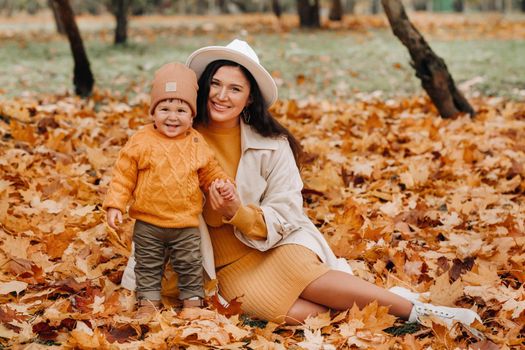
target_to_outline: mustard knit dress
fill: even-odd
[[[293,244],[280,246],[262,253],[245,245],[236,238],[233,232],[234,225],[243,233],[253,239],[266,239],[266,228],[262,212],[256,205],[245,203],[232,219],[226,223],[217,212],[212,211],[207,201],[203,214],[208,226],[213,248],[220,294],[228,300],[238,297],[244,312],[255,317],[279,323],[283,322],[288,311],[300,295],[306,286],[329,270],[328,266],[322,263],[314,253],[305,247]],[[214,151],[220,164],[228,175],[234,179],[241,154],[240,127],[231,129],[198,129]]]

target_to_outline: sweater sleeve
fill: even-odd
[[[139,155],[137,146],[131,138],[126,145],[122,149],[119,154],[113,170],[112,177],[105,199],[103,203],[103,207],[106,211],[109,208],[117,208],[123,213],[124,213],[129,202],[136,185],[138,172],[138,157]]]
[[[230,224],[234,226],[247,237],[256,240],[266,240],[267,236],[267,228],[264,219],[263,211],[252,203],[247,206],[241,206],[237,211],[235,215],[229,220],[223,219],[223,223]]]
[[[208,193],[208,189],[212,182],[217,179],[221,179],[228,180],[232,183],[235,181],[229,176],[225,172],[216,159],[212,150],[208,145],[199,133],[199,140],[201,149],[199,153],[203,156],[205,161],[203,166],[198,170],[198,174],[200,186],[203,191],[207,194]]]

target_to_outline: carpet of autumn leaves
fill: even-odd
[[[306,154],[303,170],[305,209],[329,241],[336,254],[347,258],[358,276],[385,287],[400,285],[428,294],[427,299],[436,304],[467,307],[479,312],[485,324],[476,326],[502,349],[519,349],[525,344],[525,299],[525,103],[490,97],[472,101],[478,113],[474,119],[464,116],[451,120],[442,120],[426,97],[383,101],[363,99],[350,104],[321,101],[280,100],[273,108],[274,114],[302,141]],[[430,321],[413,332],[384,332],[402,323],[373,303],[362,310],[355,308],[336,315],[323,314],[307,320],[303,326],[293,327],[251,320],[239,314],[238,302],[225,309],[211,298],[207,309],[183,310],[167,308],[147,323],[133,320],[134,295],[118,286],[129,250],[131,219],[116,233],[105,224],[101,203],[118,150],[135,130],[146,122],[148,95],[140,94],[130,100],[97,92],[86,101],[70,96],[39,96],[1,101],[0,107],[0,347],[39,348],[131,349],[204,348],[282,348],[442,349],[465,348],[477,341],[460,325],[451,330]]]
[[[425,97],[380,101],[362,95],[353,102],[280,100],[272,111],[300,139],[307,153],[303,168],[305,209],[338,255],[347,258],[358,276],[384,287],[399,285],[427,293],[427,300],[442,305],[467,307],[477,311],[485,322],[477,326],[500,349],[521,349],[525,344],[525,247],[525,103],[495,98],[471,100],[479,114],[472,120],[466,116],[443,121]],[[135,130],[146,122],[148,96],[141,94],[129,99],[99,91],[86,101],[69,96],[32,95],[27,98],[0,100],[0,325],[0,348],[163,349],[173,348],[268,349],[300,348],[311,349],[357,348],[364,349],[418,349],[491,348],[478,342],[460,325],[451,330],[427,319],[424,326],[407,326],[373,303],[362,310],[355,308],[335,315],[325,314],[308,319],[303,326],[291,327],[249,319],[240,313],[243,305],[235,302],[227,309],[210,297],[207,310],[166,309],[147,322],[133,320],[134,295],[118,286],[129,254],[131,221],[128,217],[119,233],[107,228],[100,206],[118,150]],[[249,23],[251,33],[295,30],[298,18],[285,16],[277,24],[273,16],[216,17],[215,19],[178,18],[176,31],[172,26],[173,20],[165,17],[133,18],[129,36],[154,39],[160,35],[187,35],[240,32]],[[419,13],[412,17],[417,27],[439,39],[475,38],[524,39],[525,33],[523,22],[504,19],[498,15],[465,18],[454,15],[435,17]],[[375,16],[347,16],[342,23],[329,22],[322,25],[333,30],[364,32],[372,28],[389,28],[386,19]],[[19,42],[63,40],[55,32],[1,30],[0,40]],[[84,38],[111,42],[112,27],[82,33]],[[81,18],[80,22],[99,22],[99,18]]]

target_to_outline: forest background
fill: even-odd
[[[411,21],[445,63],[452,77],[476,112],[443,119],[416,77],[408,51],[393,33],[379,1],[306,1],[320,19],[304,24],[297,15],[301,1],[70,1],[95,84],[84,99],[75,95],[74,64],[67,36],[58,32],[51,1],[4,1],[0,3],[0,348],[217,348],[341,348],[384,349],[523,348],[525,332],[525,205],[525,31],[524,0],[403,1]],[[357,275],[381,286],[401,285],[427,294],[430,302],[475,309],[485,322],[477,326],[489,339],[481,342],[459,325],[450,330],[434,320],[422,326],[398,321],[375,304],[333,315],[320,315],[295,328],[251,319],[242,314],[242,302],[223,309],[212,297],[206,310],[187,312],[167,309],[148,322],[133,321],[133,295],[118,286],[128,254],[132,221],[128,219],[120,232],[109,230],[100,207],[118,151],[132,133],[147,121],[148,86],[155,69],[168,61],[184,61],[191,51],[206,45],[224,45],[236,37],[250,42],[278,84],[280,99],[272,108],[273,114],[299,138],[307,154],[303,168],[305,209],[338,255],[347,258]],[[126,40],[116,45],[116,6],[126,2]]]

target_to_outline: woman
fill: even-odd
[[[209,199],[205,205],[203,215],[209,229],[202,227],[205,244],[208,233],[213,247],[215,270],[209,260],[205,268],[211,278],[218,277],[219,293],[228,300],[239,297],[244,311],[250,315],[276,322],[299,323],[308,317],[331,309],[342,310],[350,308],[355,302],[360,308],[375,300],[381,305],[389,306],[392,314],[411,321],[417,321],[420,316],[432,314],[440,317],[449,324],[454,320],[470,325],[479,316],[471,310],[439,307],[417,301],[418,295],[400,287],[389,291],[355,277],[344,259],[337,259],[320,233],[303,212],[302,183],[297,165],[300,149],[298,141],[270,115],[267,108],[277,100],[277,88],[271,76],[259,63],[257,55],[245,41],[235,40],[228,45],[205,47],[196,51],[188,57],[187,64],[200,77],[195,126],[214,150],[221,165],[230,176],[236,179],[238,193],[233,201],[224,201],[215,186],[211,186]],[[204,256],[210,258],[210,248],[203,244]]]

